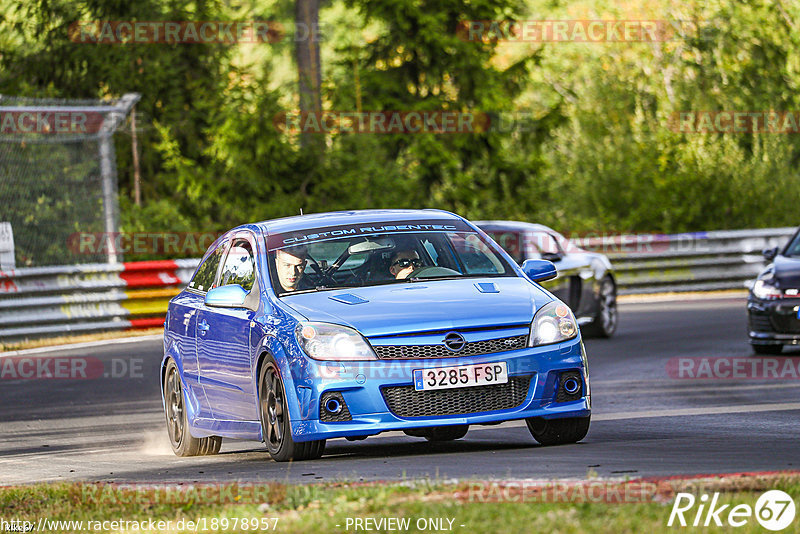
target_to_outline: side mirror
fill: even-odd
[[[762,252],[763,256],[769,261],[772,261],[778,254],[778,247],[774,247],[769,249],[764,249]]]
[[[539,259],[528,259],[522,265],[522,270],[530,279],[536,282],[541,282],[556,278],[558,275],[557,267],[550,261]]]
[[[245,308],[245,300],[248,294],[239,284],[231,284],[211,289],[207,292],[205,298],[205,304],[210,307],[233,308]]]

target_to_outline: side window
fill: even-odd
[[[198,269],[188,287],[200,291],[208,291],[212,287],[221,258],[225,247],[225,243],[223,243],[211,254],[207,258]]]
[[[237,284],[247,291],[251,291],[255,279],[255,275],[253,255],[250,244],[245,240],[236,240],[230,250],[224,264],[220,280],[220,286],[233,284]]]

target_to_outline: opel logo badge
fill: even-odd
[[[458,352],[462,350],[466,345],[466,341],[464,337],[460,334],[456,332],[449,332],[445,337],[443,341],[447,349],[453,352]]]

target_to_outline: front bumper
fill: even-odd
[[[555,418],[566,417],[586,417],[591,415],[591,394],[582,343],[580,337],[563,343],[470,357],[402,360],[382,360],[366,362],[320,362],[306,359],[301,369],[292,369],[300,419],[291,421],[293,438],[298,441],[375,435],[386,431],[463,424],[489,424],[533,417]],[[501,362],[507,363],[509,383],[527,383],[527,390],[519,394],[512,407],[472,411],[448,415],[400,415],[388,407],[384,389],[402,386],[413,390],[412,374],[415,369]],[[346,404],[350,417],[348,421],[326,422],[320,419],[322,395],[337,391]],[[561,375],[568,371],[578,372],[582,380],[582,390],[568,401],[560,402],[556,399]],[[444,390],[458,402],[479,398],[481,386]]]
[[[797,315],[800,311],[800,298],[789,298],[774,300],[763,300],[757,299],[751,295],[747,305],[749,324],[749,333],[750,343],[754,345],[800,345],[800,320]]]

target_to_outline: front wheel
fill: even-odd
[[[292,437],[287,402],[284,385],[275,361],[271,356],[267,356],[262,366],[259,378],[259,409],[264,441],[271,456],[276,462],[295,461],[314,459],[321,457],[325,447],[325,440],[302,442],[295,442]]]
[[[197,438],[191,435],[188,426],[188,421],[185,406],[182,383],[178,369],[174,361],[170,360],[166,368],[164,387],[165,413],[168,433],[172,449],[177,456],[185,457],[217,454],[221,448],[222,438],[218,436],[212,436],[201,438]]]
[[[543,445],[558,445],[562,444],[575,443],[583,439],[588,432],[590,424],[590,417],[579,417],[575,418],[564,418],[554,419],[532,418],[526,419],[526,423],[530,432],[536,441]]]
[[[600,282],[597,311],[593,321],[581,329],[587,336],[608,338],[612,337],[616,330],[618,321],[617,298],[617,291],[615,283],[610,275],[606,275]]]

